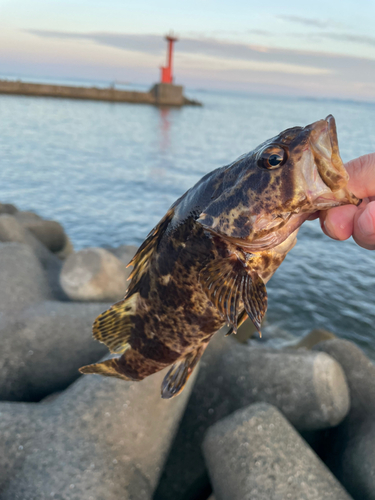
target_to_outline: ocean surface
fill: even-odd
[[[344,161],[375,150],[375,104],[321,99],[276,97],[187,90],[188,96],[204,103],[203,107],[185,107],[181,109],[160,109],[146,105],[141,105],[0,95],[0,201],[13,203],[23,210],[33,210],[46,218],[60,220],[77,249],[93,246],[139,245],[172,203],[206,173],[233,160],[288,127],[307,124],[331,113],[336,117],[341,154]],[[341,337],[353,340],[375,360],[375,253],[360,248],[351,240],[337,243],[322,234],[318,222],[306,222],[299,233],[298,242],[268,285],[269,305],[266,329],[283,338],[291,334],[302,336],[314,328],[326,328]]]

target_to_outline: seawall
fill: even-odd
[[[170,84],[156,84],[147,92],[129,91],[119,90],[111,87],[107,88],[68,86],[63,85],[41,84],[37,84],[18,81],[14,81],[0,80],[0,94],[21,95],[29,96],[63,98],[74,99],[94,100],[114,102],[121,102],[167,106],[202,105],[198,102],[187,98],[183,95],[183,87]]]

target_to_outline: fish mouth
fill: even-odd
[[[349,175],[344,166],[339,151],[336,124],[334,117],[329,114],[324,120],[320,120],[309,126],[310,130],[309,143],[316,167],[313,171],[313,178],[306,179],[311,187],[310,195],[317,210],[325,209],[340,205],[349,204],[359,205],[361,201],[354,194],[349,191],[347,187]],[[319,179],[324,182],[325,188],[319,183]]]

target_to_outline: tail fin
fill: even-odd
[[[129,346],[129,341],[133,324],[132,323],[131,318],[135,311],[138,294],[138,292],[125,299],[112,305],[109,309],[104,312],[97,317],[93,325],[93,335],[96,340],[105,344],[112,353],[123,353]]]
[[[134,294],[129,297],[113,305],[107,310],[98,316],[93,325],[93,337],[100,342],[104,343],[112,353],[124,354],[130,347],[129,341],[133,324],[131,320],[132,314],[134,313],[138,294]],[[85,366],[78,370],[84,374],[99,374],[119,378],[125,380],[134,380],[124,374],[123,364],[118,361],[123,357],[109,359],[103,362]]]

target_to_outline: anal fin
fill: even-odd
[[[161,390],[161,395],[163,399],[169,399],[177,395],[182,391],[195,367],[202,355],[207,345],[207,342],[199,348],[189,353],[184,357],[180,359],[172,365],[171,369],[169,370],[162,383]]]
[[[200,281],[203,289],[209,299],[213,304],[224,316],[228,324],[232,326],[232,332],[236,333],[238,326],[238,321],[246,319],[241,316],[242,302],[244,310],[260,333],[261,322],[265,314],[267,307],[267,293],[265,285],[260,276],[242,263],[238,258],[232,256],[227,258],[217,259],[203,268],[200,274]]]

